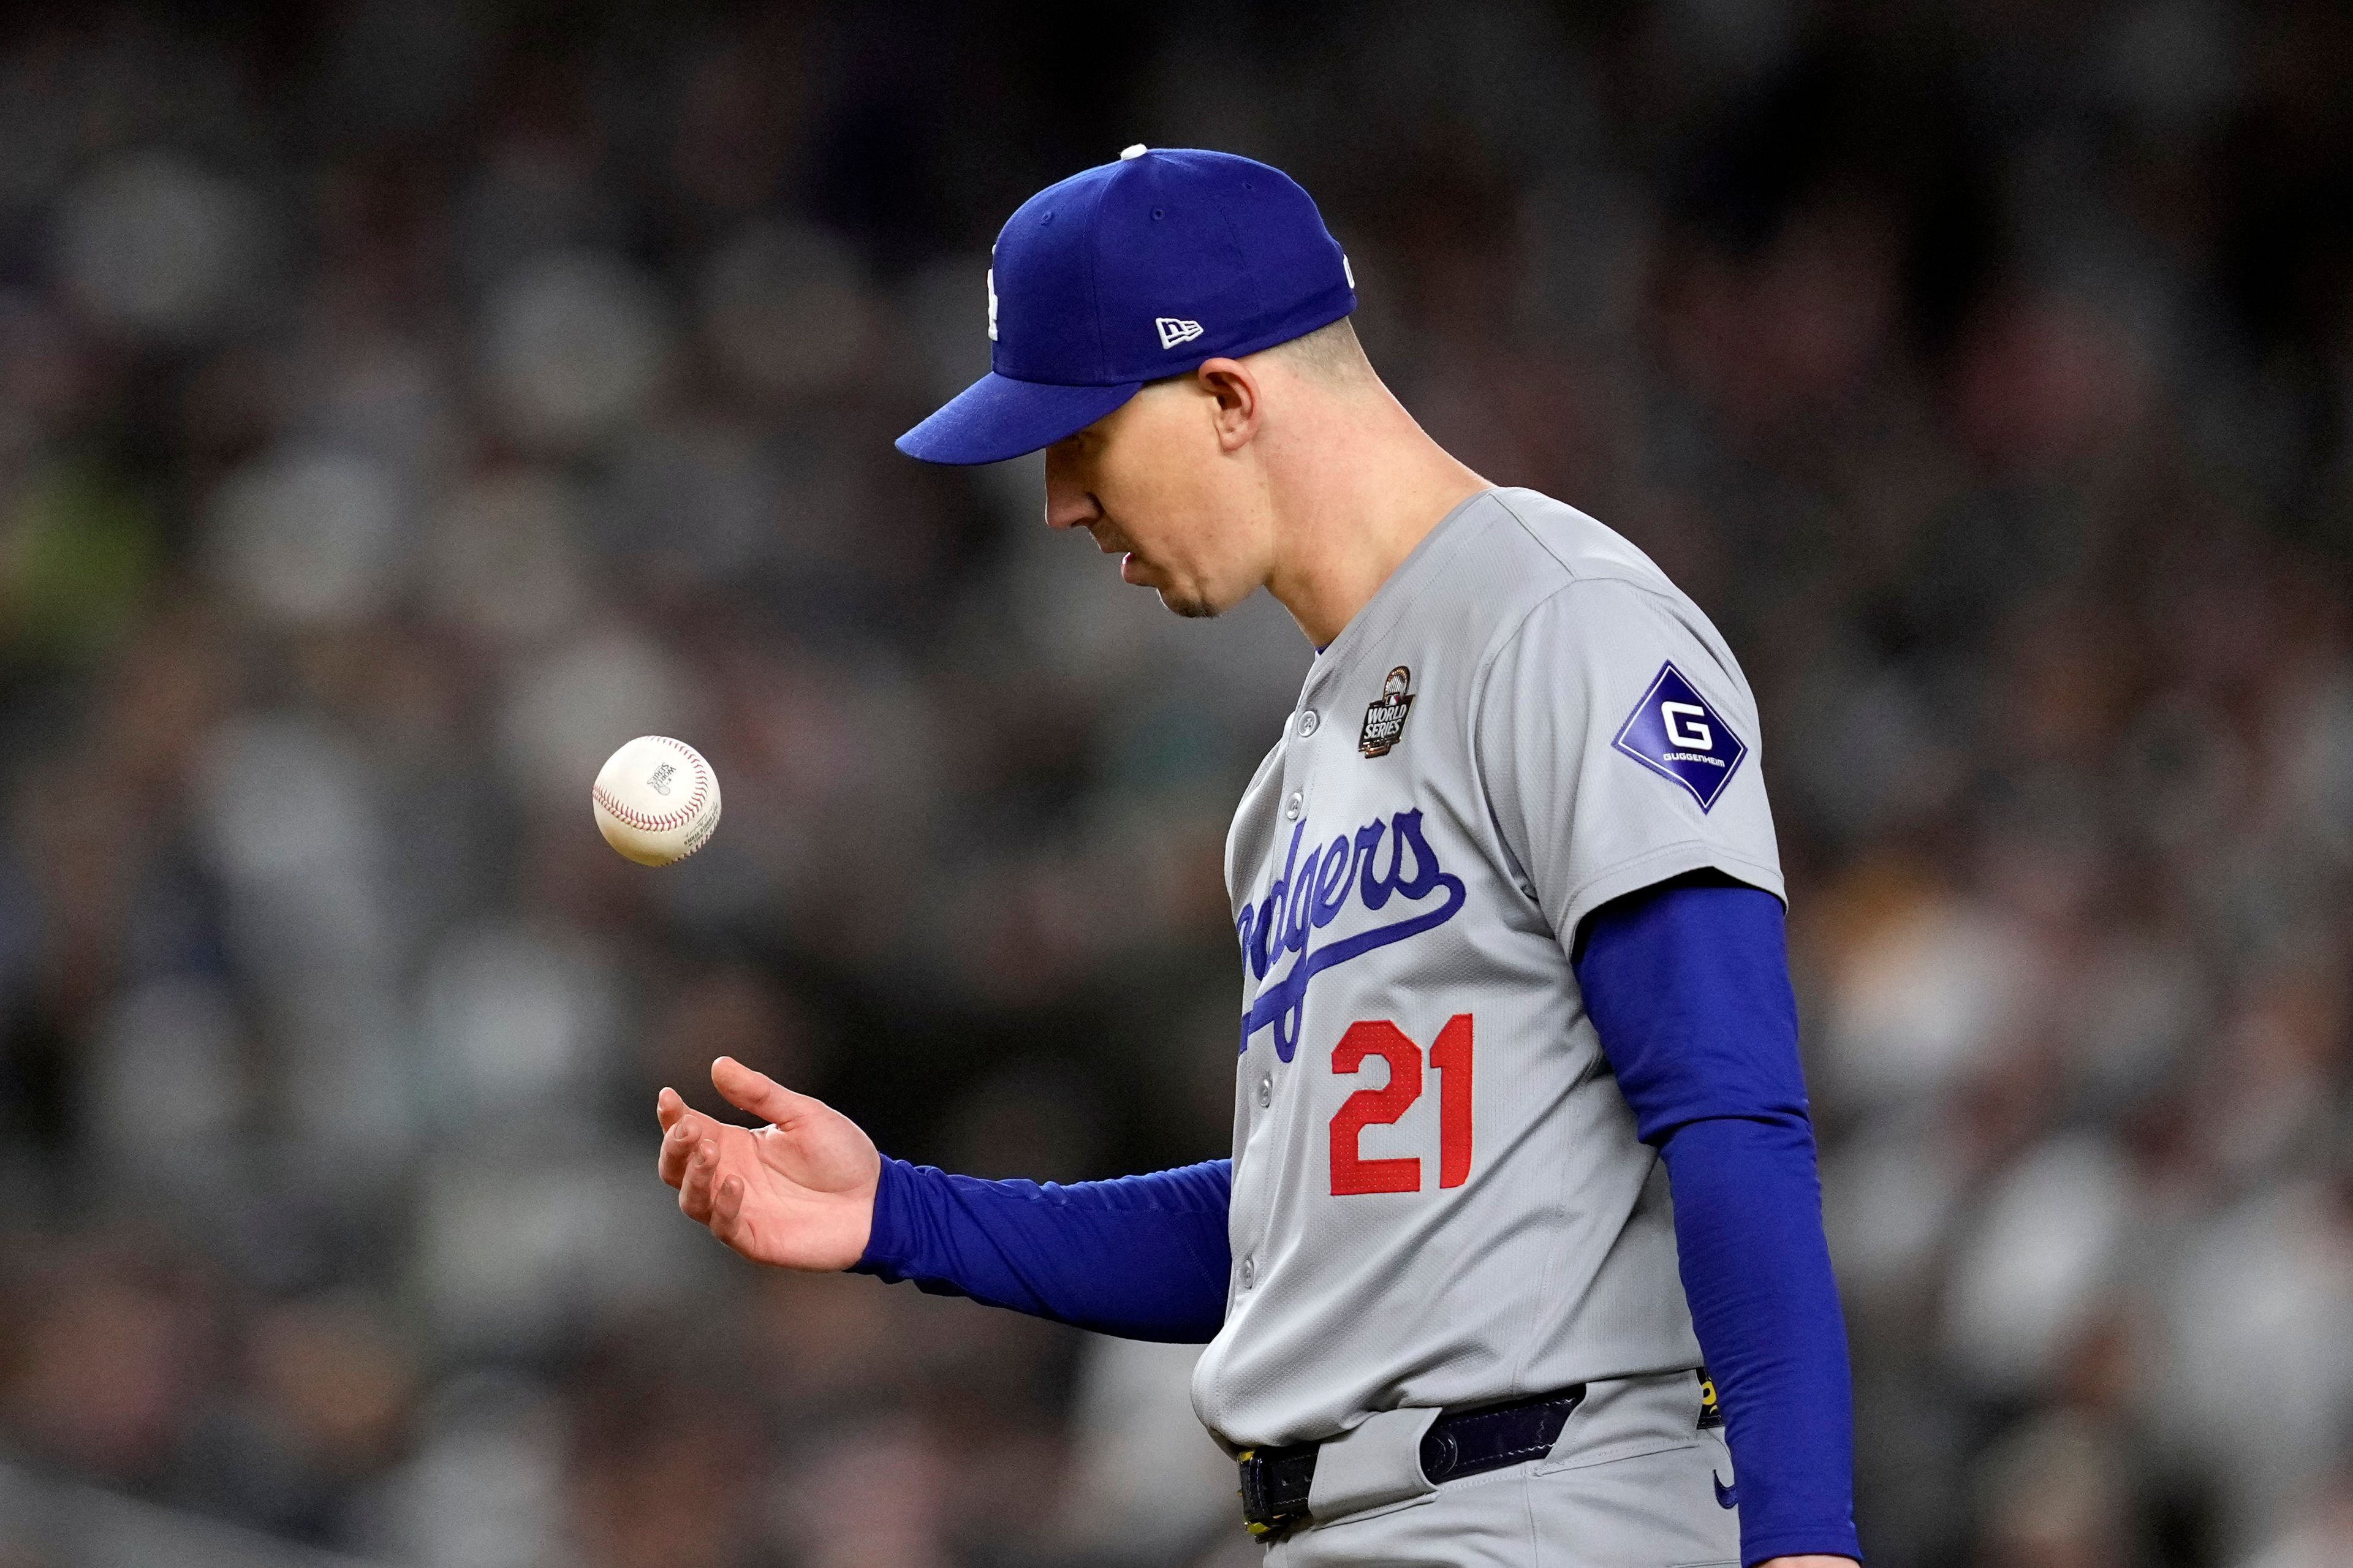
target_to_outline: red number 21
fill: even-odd
[[[1334,1195],[1419,1191],[1422,1164],[1418,1157],[1365,1159],[1358,1142],[1363,1127],[1396,1123],[1422,1093],[1423,1060],[1421,1049],[1392,1021],[1366,1020],[1351,1025],[1333,1050],[1334,1073],[1355,1075],[1370,1055],[1383,1058],[1388,1065],[1388,1082],[1382,1088],[1356,1090],[1344,1103],[1330,1125],[1330,1165]],[[1430,1050],[1429,1060],[1440,1075],[1440,1143],[1441,1189],[1460,1186],[1468,1179],[1472,1152],[1472,1017],[1466,1013],[1449,1019]]]

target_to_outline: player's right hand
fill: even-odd
[[[818,1100],[792,1091],[727,1056],[712,1062],[712,1084],[728,1101],[770,1124],[749,1130],[695,1112],[671,1088],[659,1090],[656,1113],[664,1131],[657,1167],[663,1181],[678,1191],[681,1210],[744,1257],[757,1262],[806,1270],[839,1271],[860,1258],[869,1239],[881,1166],[877,1147],[855,1123]]]

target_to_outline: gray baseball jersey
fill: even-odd
[[[1641,551],[1592,518],[1531,490],[1504,489],[1470,498],[1431,531],[1315,661],[1285,731],[1248,786],[1228,838],[1227,878],[1245,964],[1229,1229],[1233,1265],[1225,1325],[1197,1365],[1193,1401],[1205,1426],[1236,1447],[1333,1437],[1377,1411],[1494,1401],[1575,1384],[1692,1368],[1700,1359],[1679,1279],[1667,1180],[1608,1068],[1567,955],[1578,922],[1611,898],[1705,867],[1780,894],[1777,849],[1759,765],[1757,713],[1744,677],[1715,628]]]

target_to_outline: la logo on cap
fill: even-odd
[[[1160,317],[1155,321],[1161,346],[1165,350],[1171,349],[1182,343],[1199,338],[1204,331],[1199,321],[1176,318]]]

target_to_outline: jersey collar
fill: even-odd
[[[1498,493],[1496,487],[1477,491],[1454,506],[1420,541],[1313,661],[1303,690],[1302,705],[1307,705],[1317,690],[1352,668],[1364,649],[1379,647],[1409,616],[1429,585],[1481,531],[1479,516]]]

